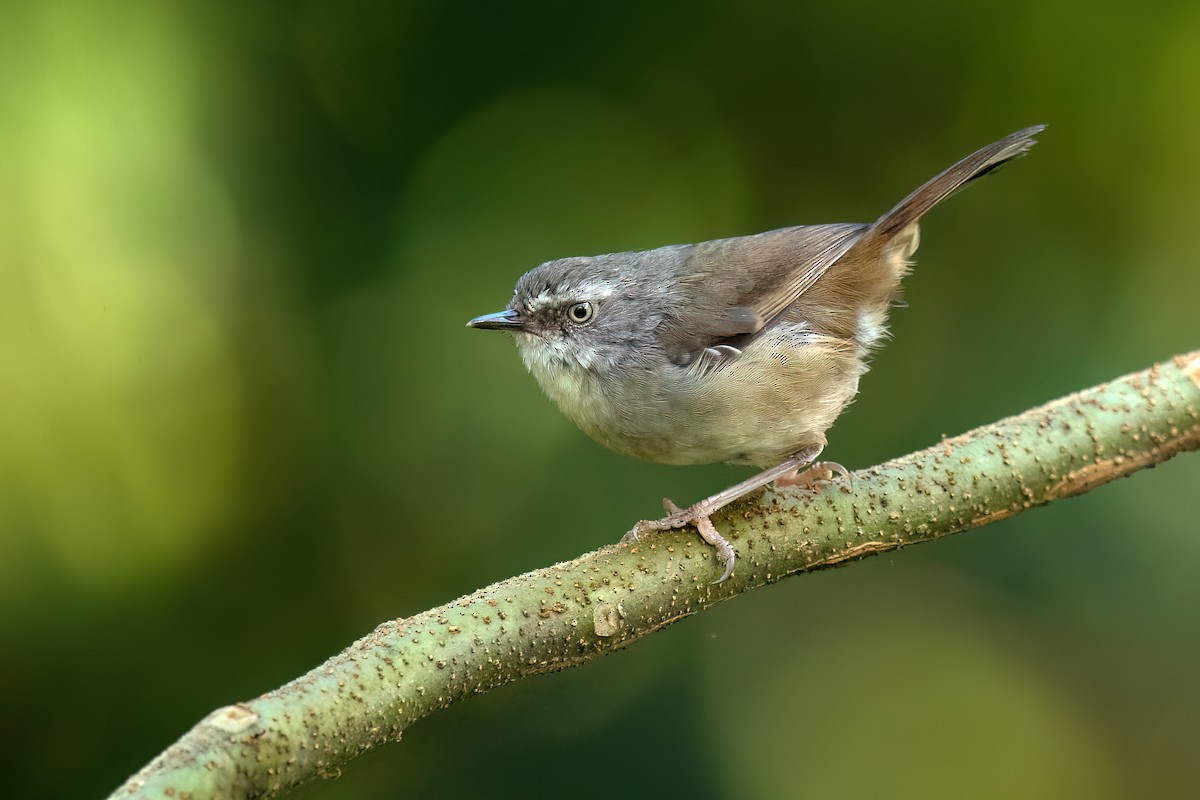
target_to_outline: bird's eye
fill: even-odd
[[[577,324],[584,324],[588,322],[592,319],[594,312],[592,304],[588,302],[578,302],[569,306],[567,310],[567,315],[570,320]]]

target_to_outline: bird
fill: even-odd
[[[550,260],[521,275],[506,309],[469,320],[469,328],[510,332],[525,365],[547,396],[586,434],[603,445],[634,458],[665,464],[733,463],[761,468],[760,473],[684,509],[664,499],[665,518],[639,521],[622,540],[630,543],[655,532],[693,525],[724,565],[718,584],[733,575],[737,552],[711,521],[712,513],[769,483],[815,487],[818,475],[850,475],[839,463],[817,461],[827,443],[826,432],[856,395],[869,358],[888,337],[888,311],[901,303],[901,282],[913,265],[922,215],[964,186],[1029,151],[1044,124],[1017,131],[970,154],[919,187],[874,222],[790,226],[761,233],[653,249]]]

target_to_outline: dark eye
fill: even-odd
[[[569,306],[567,310],[567,315],[570,320],[577,324],[584,324],[588,322],[592,319],[594,312],[592,304],[588,302],[578,302]]]

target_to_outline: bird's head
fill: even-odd
[[[513,332],[522,357],[530,369],[541,381],[546,370],[587,370],[602,373],[638,353],[639,349],[649,341],[661,315],[656,313],[631,275],[622,273],[620,259],[612,256],[593,258],[568,258],[545,263],[521,276],[512,299],[505,310],[475,318],[466,324],[473,328]]]

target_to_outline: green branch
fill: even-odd
[[[439,608],[386,623],[306,675],[258,699],[214,711],[113,794],[113,798],[242,798],[277,794],[317,776],[330,777],[354,756],[380,743],[397,740],[410,724],[459,700],[529,676],[573,666],[627,646],[677,620],[746,591],[785,577],[981,526],[1053,500],[1076,495],[1189,450],[1200,449],[1200,355],[1198,351],[1059,400],[854,475],[851,489],[839,482],[817,494],[766,492],[736,504],[713,519],[738,550],[737,568],[730,581],[714,586],[722,566],[691,529],[666,533],[633,547],[614,545],[567,562],[502,581]]]

